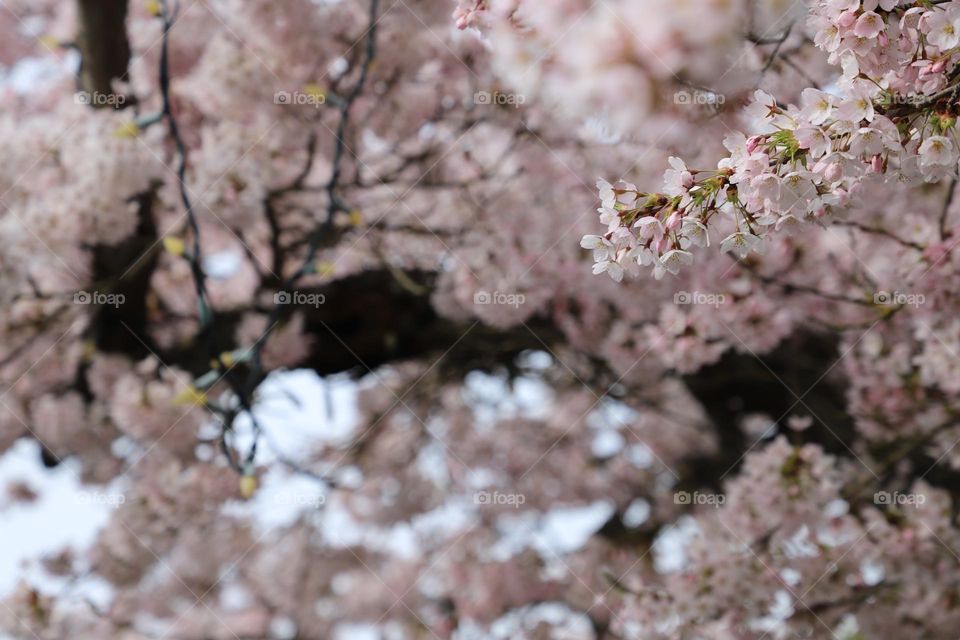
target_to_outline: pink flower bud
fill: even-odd
[[[878,40],[879,44],[883,47],[887,47],[889,44],[889,38],[886,31],[881,31],[878,35]]]
[[[841,13],[838,19],[838,23],[840,27],[847,28],[851,27],[856,21],[857,17],[854,11],[848,10]]]
[[[669,238],[666,234],[657,241],[656,246],[656,252],[662,255],[666,250],[669,245]]]
[[[842,169],[838,162],[832,162],[825,167],[823,174],[826,180],[831,183],[839,180],[842,176]]]
[[[762,136],[751,136],[746,142],[746,149],[748,153],[752,154],[759,146],[763,139]]]
[[[928,68],[928,73],[932,74],[941,72],[945,69],[946,65],[946,58],[941,58]]]
[[[826,216],[826,211],[825,207],[822,206],[814,212],[814,217],[818,218],[822,218]]]
[[[883,172],[883,161],[882,156],[878,154],[872,157],[871,164],[871,171],[878,174]]]
[[[680,226],[682,218],[679,212],[675,210],[668,218],[666,222],[666,228],[669,230],[673,230]]]

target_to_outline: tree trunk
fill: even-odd
[[[78,0],[78,15],[80,24],[77,42],[82,58],[79,82],[81,90],[92,96],[114,96],[112,82],[116,79],[126,79],[131,53],[126,31],[127,0]],[[118,107],[118,101],[98,99],[89,101],[90,107]]]

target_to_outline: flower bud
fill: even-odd
[[[680,214],[678,211],[674,211],[668,218],[666,222],[666,228],[669,230],[673,230],[680,226],[682,219]]]
[[[669,244],[669,238],[667,235],[663,235],[656,243],[656,249],[657,253],[662,254],[664,253]]]
[[[247,499],[251,498],[256,491],[258,486],[258,483],[256,477],[251,475],[243,475],[240,479],[240,491],[243,498]]]
[[[843,173],[839,163],[831,162],[825,168],[823,172],[824,178],[829,182],[835,182],[841,178]]]

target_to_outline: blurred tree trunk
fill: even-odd
[[[113,95],[112,81],[116,79],[126,79],[131,53],[126,31],[127,0],[78,0],[79,32],[77,38],[77,43],[82,59],[79,82],[81,90],[90,94]],[[110,101],[91,101],[91,106],[114,106]]]

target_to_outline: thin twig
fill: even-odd
[[[945,241],[947,234],[946,226],[949,210],[954,200],[956,190],[958,182],[958,176],[953,176],[950,182],[948,189],[947,197],[944,203],[939,220],[939,230],[941,241]]]

